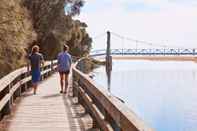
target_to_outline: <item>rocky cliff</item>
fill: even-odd
[[[87,26],[86,24],[77,20],[72,19],[71,15],[65,15],[64,8],[68,1],[62,0],[2,0],[0,2],[0,69],[0,77],[13,70],[22,66],[26,63],[25,57],[30,50],[32,45],[37,44],[41,46],[41,51],[44,55],[45,59],[52,59],[56,58],[57,53],[60,51],[63,44],[66,43],[70,46],[70,51],[72,55],[77,56],[83,56],[89,53],[91,46],[92,41],[85,29]],[[80,11],[78,9],[77,13]]]

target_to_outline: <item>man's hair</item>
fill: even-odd
[[[63,46],[63,50],[66,51],[70,50],[69,49],[69,46],[65,44]]]
[[[34,45],[32,48],[32,54],[38,52],[39,52],[39,46],[38,45]]]

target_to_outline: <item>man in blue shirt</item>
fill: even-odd
[[[60,81],[61,89],[60,93],[63,93],[64,90],[65,94],[67,92],[68,82],[68,77],[70,70],[72,62],[71,56],[68,52],[69,48],[66,44],[63,47],[63,52],[60,52],[58,55],[58,59],[57,57],[58,63],[58,71],[60,75]],[[65,89],[63,89],[63,88],[65,82]]]

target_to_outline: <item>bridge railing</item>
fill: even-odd
[[[78,70],[75,65],[72,70],[73,76],[73,92],[74,96],[78,98],[79,103],[83,105],[83,106],[93,119],[93,123],[94,127],[97,127],[104,131],[152,131],[154,130],[150,128],[145,125],[143,121],[136,116],[134,112],[133,112],[123,103],[115,97],[111,95],[110,94],[110,93],[103,88],[98,85],[87,75]]]
[[[151,56],[160,55],[168,55],[166,56],[174,55],[179,56],[177,55],[192,56],[196,56],[197,54],[197,49],[193,48],[189,49],[181,49],[175,48],[177,49],[168,48],[164,49],[166,48],[154,49],[155,48],[146,49],[144,48],[140,49],[136,49],[132,48],[134,49],[111,49],[111,54],[114,55],[147,55]],[[93,56],[101,56],[106,55],[106,50],[104,49],[100,49],[98,50],[94,50],[90,52],[90,55]]]
[[[17,97],[20,97],[22,93],[26,91],[31,85],[31,80],[30,71],[28,67],[24,67],[19,69],[18,69],[10,73],[1,79],[0,80],[0,119],[4,118],[3,117],[11,112],[12,105],[14,101]],[[55,59],[54,61],[46,62],[45,63],[43,67],[41,69],[41,79],[43,80],[53,73],[55,70],[57,66],[57,62]]]

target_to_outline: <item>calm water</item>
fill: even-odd
[[[113,62],[113,68],[111,82],[111,93],[116,96],[124,100],[127,105],[142,119],[146,122],[145,123],[158,131],[197,131],[197,63],[191,62],[177,62],[167,61],[163,62],[155,61],[136,60],[132,61],[124,60],[117,60]],[[95,75],[94,80],[105,88],[107,88],[107,80],[105,71],[105,67],[101,67],[93,71]]]

